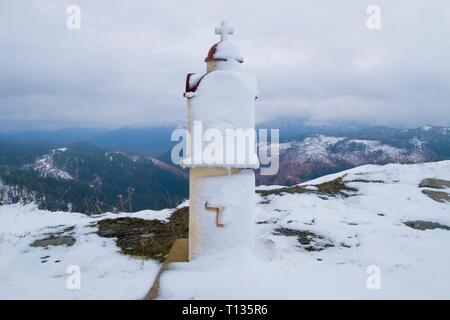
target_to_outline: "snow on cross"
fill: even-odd
[[[228,39],[228,35],[232,35],[234,34],[234,30],[226,21],[222,21],[221,24],[221,26],[215,28],[215,34],[220,34],[221,38],[221,41],[224,41]]]

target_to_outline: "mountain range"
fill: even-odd
[[[73,211],[93,214],[105,212],[130,211],[142,210],[147,208],[158,209],[175,206],[187,198],[188,191],[188,184],[186,173],[179,169],[149,156],[137,156],[118,151],[108,151],[86,143],[72,144],[65,147],[48,149],[44,147],[22,143],[0,142],[0,200],[3,204],[36,202],[43,208],[50,210]]]
[[[339,132],[335,135],[317,134],[307,134],[281,140],[279,145],[280,155],[280,169],[278,174],[273,176],[256,176],[259,184],[270,184],[291,185],[313,179],[323,175],[341,171],[365,164],[410,163],[415,163],[444,160],[450,158],[450,128],[425,126],[417,129],[400,129],[385,127],[369,127],[347,132]]]
[[[90,129],[83,133],[81,129],[66,129],[53,132],[32,132],[1,136],[0,145],[0,202],[4,204],[37,202],[42,209],[70,211],[94,214],[103,212],[134,211],[146,209],[159,209],[176,206],[188,197],[188,172],[173,164],[170,158],[171,148],[176,142],[169,141],[172,128],[166,127],[148,128],[125,128],[109,131]],[[279,155],[279,172],[272,176],[261,176],[257,170],[256,185],[293,185],[322,176],[366,164],[417,163],[450,159],[450,128],[428,126],[412,129],[405,129],[376,126],[331,125],[321,126],[309,126],[299,122],[274,121],[259,124],[259,128],[280,128]]]

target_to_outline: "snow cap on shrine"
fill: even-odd
[[[240,53],[239,49],[228,39],[228,35],[232,35],[234,32],[233,28],[225,21],[223,21],[220,26],[215,28],[215,34],[220,35],[220,41],[212,46],[209,51],[207,56],[205,59],[205,63],[212,60],[223,61],[230,61],[234,60],[240,63],[243,63],[243,58]]]

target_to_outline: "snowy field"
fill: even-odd
[[[426,177],[450,181],[450,160],[433,163],[406,165],[392,164],[384,166],[367,165],[324,177],[302,184],[301,192],[257,195],[254,251],[250,252],[238,248],[189,263],[174,263],[161,279],[160,299],[400,299],[450,299],[450,231],[444,228],[450,226],[450,202],[437,202],[421,191],[427,190],[450,193],[449,188],[438,189],[418,186]],[[0,299],[142,299],[148,291],[159,268],[159,264],[151,260],[135,259],[121,254],[113,239],[102,238],[94,233],[93,221],[119,215],[107,214],[93,218],[75,213],[52,213],[38,210],[32,206],[0,206]],[[63,231],[70,226],[76,226],[70,232],[77,241],[71,246],[30,247],[32,243],[48,232]],[[69,290],[66,285],[69,265],[78,265],[81,269],[81,290]],[[316,192],[324,182],[332,181],[341,177],[347,189],[334,195]],[[136,212],[130,216],[148,219],[168,219],[172,210]],[[368,266],[375,266],[379,272],[379,289],[368,289],[366,282],[370,276],[367,272]],[[439,228],[421,230],[406,226],[405,222],[418,220],[436,224]],[[276,190],[272,187],[257,187],[257,190]]]
[[[119,249],[115,244],[114,239],[99,237],[94,231],[93,222],[103,219],[127,216],[148,219],[167,219],[172,211],[167,210],[157,211],[148,210],[130,214],[107,214],[94,218],[78,213],[56,212],[50,212],[39,210],[33,205],[9,205],[0,207],[0,299],[140,299],[145,296],[151,284],[159,269],[159,263],[152,260],[135,259],[119,253]],[[43,238],[48,233],[62,232],[66,228],[72,226],[76,227],[67,234],[73,236],[77,241],[71,246],[61,246],[33,247],[29,246],[36,240]],[[72,274],[67,272],[70,265],[80,266],[81,275],[81,289],[68,289],[66,282]]]

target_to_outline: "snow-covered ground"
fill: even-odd
[[[408,165],[392,164],[383,166],[367,165],[317,179],[303,184],[309,190],[319,190],[313,186],[341,177],[348,187],[358,189],[349,197],[324,195],[309,192],[273,194],[257,198],[257,217],[255,247],[253,252],[241,251],[237,248],[189,263],[173,263],[161,279],[160,299],[288,299],[343,298],[377,299],[418,298],[431,299],[450,298],[450,231],[442,229],[417,230],[406,226],[403,222],[419,220],[428,221],[450,227],[450,202],[436,202],[421,191],[434,189],[418,187],[424,178],[450,179],[450,160],[432,163]],[[0,205],[0,299],[24,298],[33,299],[102,299],[106,298],[141,299],[148,291],[159,268],[159,264],[151,260],[143,261],[120,254],[113,239],[99,237],[92,226],[94,221],[119,215],[107,214],[97,217],[90,217],[76,213],[52,213],[38,210],[34,206]],[[47,232],[62,231],[69,226],[76,226],[71,232],[77,241],[73,246],[30,247],[31,243]],[[320,251],[307,251],[295,236],[280,235],[279,229],[308,232],[322,237],[316,241],[331,245]],[[66,272],[69,265],[78,265],[81,269],[81,290],[69,290],[65,284],[70,275]],[[135,212],[131,216],[149,219],[168,219],[172,210]],[[366,282],[375,275],[366,273],[370,265],[379,271],[380,289],[368,289]],[[258,190],[273,190],[273,187],[259,187]],[[435,190],[450,193],[449,189]]]
[[[450,160],[444,162],[409,165],[390,164],[385,166],[367,165],[317,179],[303,185],[313,185],[333,180],[346,174],[343,181],[364,180],[375,182],[354,182],[346,184],[357,189],[356,196],[345,198],[328,196],[326,200],[313,193],[270,195],[258,205],[257,236],[254,255],[242,252],[240,257],[224,252],[210,258],[185,264],[172,264],[172,269],[161,278],[161,299],[181,298],[188,299],[346,299],[351,298],[372,299],[422,298],[427,299],[450,298],[450,231],[439,229],[421,231],[405,226],[403,222],[414,220],[433,221],[450,227],[450,203],[439,203],[422,193],[419,184],[424,178],[437,178],[450,180]],[[319,252],[308,252],[299,248],[297,238],[274,234],[274,229],[283,228],[311,231],[322,236],[336,245]],[[368,289],[366,282],[371,274],[367,274],[368,268],[371,273],[374,267],[380,271],[380,289]]]
[[[100,237],[93,232],[97,229],[92,225],[97,221],[108,218],[129,217],[166,220],[173,210],[152,211],[148,210],[135,213],[113,214],[109,213],[100,216],[92,217],[79,213],[53,212],[38,210],[35,205],[8,205],[0,207],[0,299],[142,299],[147,292],[150,285],[159,269],[159,264],[152,260],[145,260],[135,259],[119,253],[119,249],[115,244],[114,239]],[[35,240],[44,238],[47,233],[61,232],[70,226],[76,226],[73,230],[64,234],[73,236],[77,241],[71,246],[61,246],[35,247],[30,246]],[[69,267],[73,265],[79,266],[81,278],[81,289],[69,289],[66,284],[73,274]]]

